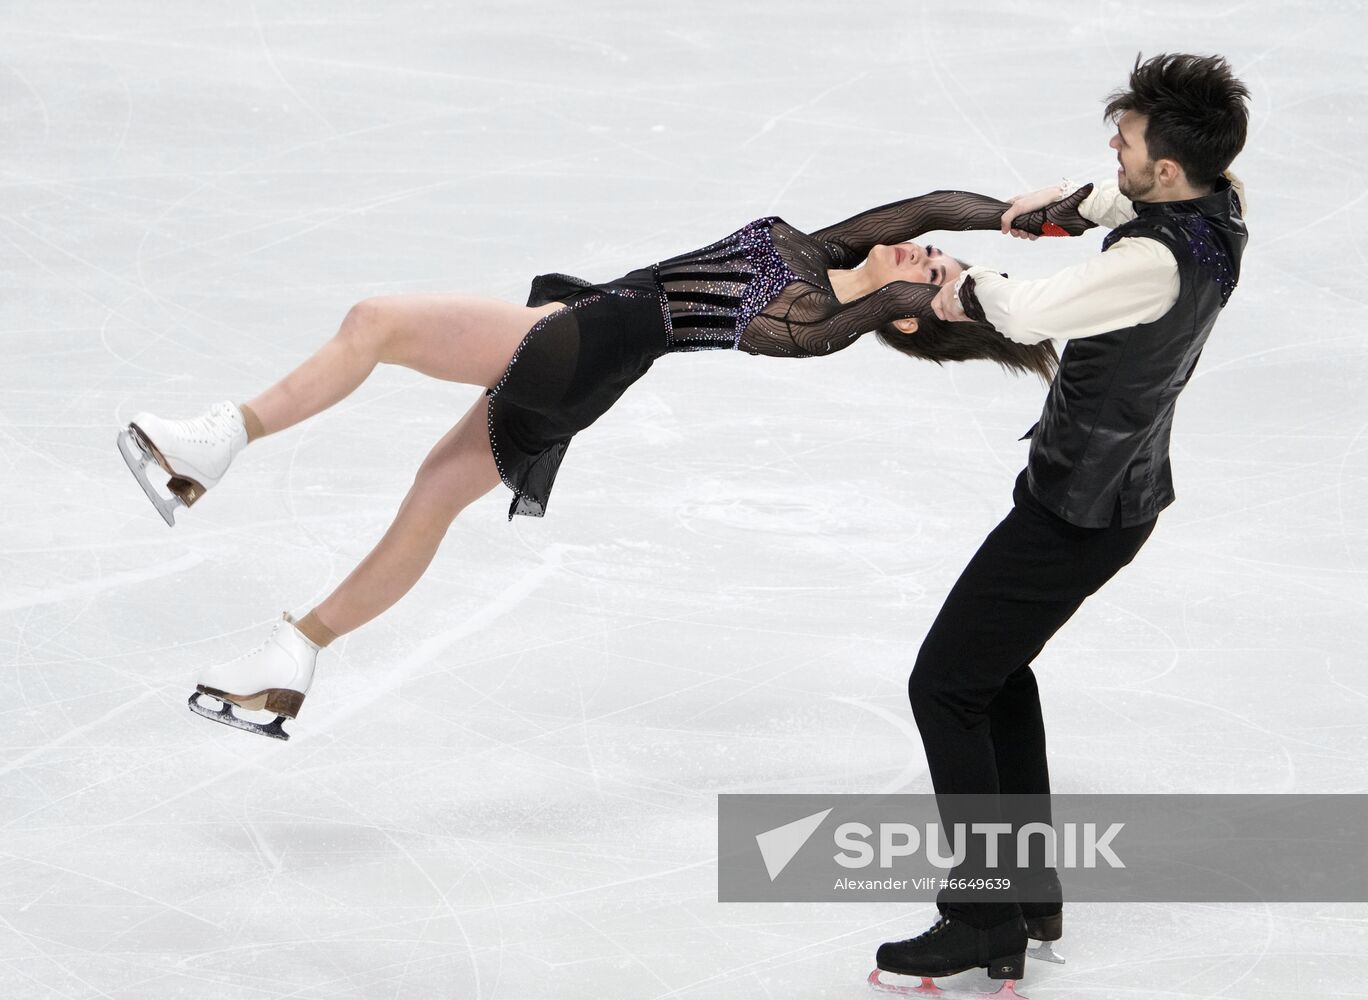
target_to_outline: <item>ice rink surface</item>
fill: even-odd
[[[1005,510],[1044,389],[981,364],[936,369],[867,341],[827,360],[772,360],[722,352],[667,357],[569,451],[546,519],[506,521],[502,486],[459,518],[427,576],[391,613],[333,645],[287,745],[211,725],[185,711],[195,672],[253,646],[284,608],[302,614],[334,588],[385,530],[424,455],[480,391],[386,366],[333,410],[250,447],[220,486],[168,530],[117,458],[114,435],[138,410],[190,417],[218,399],[248,400],[323,343],[352,303],[372,294],[462,289],[522,301],[534,273],[562,270],[598,281],[708,242],[768,213],[810,230],[880,203],[946,186],[1005,196],[1068,176],[1107,178],[1115,167],[1099,109],[1139,51],[1223,52],[1254,93],[1250,142],[1235,166],[1248,185],[1251,241],[1241,282],[1180,405],[1172,450],[1179,497],[1136,562],[1085,607],[1038,660],[1057,792],[1363,792],[1368,789],[1368,403],[1365,223],[1368,10],[1362,3],[724,3],[13,3],[0,10],[0,345],[0,560],[0,997],[29,999],[863,998],[876,944],[926,928],[930,905],[718,905],[715,881],[717,793],[929,791],[904,680],[944,593]],[[1041,998],[1362,996],[1368,905],[1071,906],[1062,967],[1033,966],[1022,992]],[[1028,245],[986,233],[937,240],[954,253],[1029,278],[1098,251],[1101,232]]]

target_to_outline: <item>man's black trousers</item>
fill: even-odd
[[[1097,529],[1073,526],[1044,507],[1030,494],[1023,471],[1013,492],[1014,508],[988,536],[954,585],[922,646],[909,681],[909,695],[937,795],[982,794],[1049,794],[1045,735],[1032,660],[1086,599],[1133,559],[1154,528],[1155,521],[1122,528],[1119,507],[1109,527]],[[1016,915],[1014,903],[948,904],[950,914],[982,928]],[[1049,814],[1007,818],[1016,821],[1049,820]],[[951,823],[942,806],[942,821]]]

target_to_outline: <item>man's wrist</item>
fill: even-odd
[[[973,321],[983,323],[987,322],[986,314],[976,295],[976,282],[972,275],[964,273],[956,283],[956,295],[967,318]]]

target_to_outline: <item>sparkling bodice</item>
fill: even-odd
[[[833,292],[826,272],[837,260],[831,248],[773,216],[753,221],[722,240],[655,265],[653,271],[659,286],[671,352],[733,348],[756,354],[796,357],[823,355],[841,349],[878,324],[872,321],[857,329],[839,319],[846,309]],[[902,311],[891,312],[888,318],[926,313],[938,287],[900,282]]]
[[[800,280],[777,251],[772,229],[783,221],[773,216],[753,221],[736,232],[697,251],[676,256],[654,266],[653,271],[660,287],[671,350],[693,350],[738,347],[751,320],[789,285]]]

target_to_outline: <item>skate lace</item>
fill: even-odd
[[[233,438],[236,428],[226,408],[217,408],[200,416],[181,422],[185,433],[205,443],[219,443]]]
[[[942,915],[937,920],[929,929],[913,938],[906,940],[906,944],[915,944],[930,939],[948,927],[950,919]]]
[[[244,657],[244,659],[250,659],[265,654],[268,649],[276,637],[284,620],[278,620],[273,625],[265,640],[259,645],[249,651]]]

